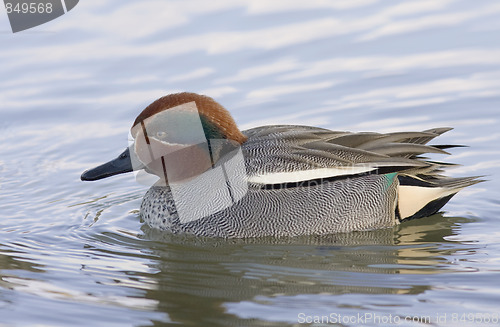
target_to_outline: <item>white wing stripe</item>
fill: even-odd
[[[372,171],[376,169],[376,167],[366,166],[351,166],[347,167],[327,168],[320,168],[309,170],[286,172],[273,173],[251,176],[249,177],[248,181],[252,183],[263,184],[275,184],[299,182],[315,179],[342,176],[353,175]]]

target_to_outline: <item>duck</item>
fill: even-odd
[[[228,110],[208,96],[187,92],[165,95],[154,101],[137,116],[130,131],[132,142],[117,158],[84,172],[81,176],[81,181],[93,181],[128,172],[154,177],[154,182],[144,196],[139,210],[141,219],[152,228],[175,234],[182,233],[205,237],[238,238],[267,237],[289,237],[305,235],[323,235],[389,228],[413,219],[431,216],[436,213],[460,190],[480,182],[480,176],[455,178],[443,175],[444,170],[454,164],[430,160],[422,155],[433,154],[450,154],[445,150],[462,145],[427,145],[430,141],[453,128],[435,128],[422,131],[384,133],[335,131],[318,127],[298,125],[267,125],[240,131]]]

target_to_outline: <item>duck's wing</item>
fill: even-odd
[[[255,128],[243,132],[249,137],[243,148],[249,181],[253,183],[269,184],[295,183],[309,180],[320,179],[343,178],[363,174],[385,174],[395,172],[403,172],[416,176],[421,175],[436,176],[442,168],[451,164],[434,162],[426,160],[420,156],[427,153],[449,154],[442,149],[452,147],[452,145],[436,146],[426,145],[428,142],[451,128],[438,128],[419,132],[377,133],[362,133],[340,132],[314,127],[290,125],[275,125]]]

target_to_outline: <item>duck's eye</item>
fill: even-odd
[[[165,139],[167,135],[167,133],[163,131],[160,131],[156,133],[156,137],[159,139]]]

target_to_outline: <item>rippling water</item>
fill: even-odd
[[[0,146],[0,326],[161,326],[171,322],[189,325],[295,325],[324,319],[315,325],[369,326],[378,324],[407,326],[434,325],[497,325],[500,312],[499,182],[500,54],[500,4],[496,1],[392,1],[364,0],[340,1],[249,1],[117,1],[81,2],[67,15],[31,30],[12,35],[5,15],[0,15]],[[470,148],[455,149],[449,160],[464,165],[449,172],[452,176],[485,175],[489,181],[460,192],[445,208],[443,213],[385,230],[318,237],[239,240],[206,239],[157,233],[142,224],[137,211],[146,188],[136,183],[133,176],[120,176],[91,184],[79,181],[81,171],[117,156],[127,145],[127,131],[138,112],[153,100],[165,94],[183,90],[209,94],[231,111],[242,129],[269,123],[309,124],[334,129],[382,132],[452,126],[456,129],[440,137],[440,143],[468,144]]]

